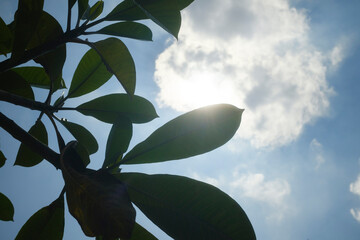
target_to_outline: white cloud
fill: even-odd
[[[350,192],[351,192],[356,195],[360,196],[360,175],[359,175],[356,181],[350,184]],[[350,208],[350,212],[354,219],[360,222],[360,209],[355,208],[357,209],[352,208],[351,210]]]
[[[240,174],[237,168],[235,169],[232,175],[220,176],[218,178],[208,177],[202,177],[195,173],[190,174],[192,178],[208,183],[222,189],[222,190],[228,192],[234,199],[241,199],[248,198],[252,200],[257,206],[262,208],[264,212],[264,216],[269,220],[275,220],[279,222],[284,218],[284,216],[292,211],[288,205],[287,198],[291,192],[290,184],[285,179],[277,179],[267,180],[263,173],[254,173]]]
[[[350,212],[351,214],[354,218],[356,220],[359,222],[360,222],[360,209],[352,209],[354,208],[350,209]]]
[[[324,53],[314,47],[309,40],[309,22],[305,11],[290,7],[287,0],[261,0],[249,1],[223,0],[220,5],[216,0],[199,1],[194,2],[188,13],[184,11],[181,33],[178,42],[171,42],[169,46],[158,58],[156,62],[155,80],[160,89],[157,100],[160,106],[169,106],[180,111],[187,111],[207,104],[223,102],[231,103],[245,110],[239,136],[250,141],[256,147],[268,146],[273,147],[286,144],[296,139],[302,131],[304,126],[317,118],[326,114],[329,106],[329,98],[333,93],[326,80],[328,64],[338,64],[343,58],[342,47],[335,47],[330,53]]]
[[[323,155],[323,147],[321,143],[316,139],[315,138],[311,141],[310,145],[310,149],[314,159],[316,166],[315,164],[315,169],[319,169],[319,167],[325,163],[325,159]]]
[[[265,181],[265,176],[260,173],[254,174],[247,174],[239,176],[240,177],[230,183],[234,191],[241,191],[243,196],[250,198],[257,201],[264,202],[270,205],[275,206],[281,206],[284,202],[284,198],[290,194],[291,190],[290,186],[288,182],[282,179],[277,179]]]
[[[352,193],[360,196],[360,175],[359,175],[356,181],[350,184],[350,192],[352,192]]]

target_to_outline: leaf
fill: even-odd
[[[132,135],[132,123],[128,118],[124,117],[119,117],[114,123],[109,134],[109,136],[107,142],[105,154],[105,159],[102,167],[106,167],[117,162],[120,157],[127,151]]]
[[[76,140],[82,144],[86,149],[89,154],[92,154],[98,151],[98,144],[95,138],[87,129],[82,126],[68,121],[62,120],[60,121],[67,130],[74,136]]]
[[[21,143],[14,165],[18,165],[22,166],[27,167],[35,166],[43,160],[43,157],[32,151],[33,150],[23,143]],[[38,140],[46,145],[48,144],[48,138],[46,129],[44,125],[41,121],[37,121],[34,126],[32,126],[28,133],[34,137]]]
[[[20,58],[23,54],[29,42],[35,33],[37,27],[40,20],[44,2],[44,0],[19,0],[18,8],[15,14],[15,23],[14,40],[13,45],[12,54],[11,58],[16,59]]]
[[[39,240],[62,240],[63,236],[65,220],[64,217],[64,198],[60,197],[49,205],[41,209],[31,216],[21,229],[15,239],[16,240],[38,239]]]
[[[121,21],[125,20],[126,21],[132,21],[137,20],[148,19],[148,16],[135,4],[133,0],[125,0],[121,2],[107,15],[105,19],[108,21]]]
[[[243,110],[228,104],[218,104],[197,109],[182,115],[165,124],[154,132],[144,141],[135,146],[121,161],[122,164],[129,164],[150,163],[181,159],[201,154],[212,150],[224,144],[233,137],[239,126],[241,121],[241,117]]]
[[[113,73],[119,81],[125,90],[128,94],[133,95],[135,90],[136,80],[135,64],[131,55],[124,43],[120,40],[116,38],[107,38],[109,39],[102,40],[95,43],[94,44],[95,49],[101,57],[109,72]]]
[[[252,226],[246,214],[236,201],[214,186],[185,177],[161,174],[157,175],[149,175],[137,173],[120,173],[115,176],[127,185],[131,200],[146,216],[166,233],[174,239],[214,239],[231,240],[244,239],[249,240],[256,239]]]
[[[4,194],[0,192],[0,220],[5,221],[13,221],[14,213],[14,208],[12,203],[11,202]]]
[[[11,51],[13,36],[10,30],[6,24],[0,16],[0,52],[1,56],[3,54],[5,55]]]
[[[40,67],[20,67],[16,68],[10,69],[20,75],[23,78],[28,82],[31,86],[45,89],[49,89],[51,83],[49,77],[46,73],[44,68]],[[56,85],[54,91],[59,90],[57,89],[62,89],[66,88],[65,82],[61,77],[59,82],[57,80]]]
[[[76,110],[85,115],[92,116],[96,118],[101,121],[109,123],[114,123],[119,116],[124,116],[130,119],[134,123],[143,123],[148,122],[158,117],[154,107],[149,101],[144,98],[135,95],[131,97],[126,94],[111,94],[109,95],[103,96],[82,104],[77,107],[76,106]]]
[[[6,161],[7,160],[2,151],[0,151],[0,168],[3,167]]]
[[[42,65],[49,76],[50,80],[54,82],[54,87],[60,85],[62,73],[63,66],[65,62],[66,56],[66,50],[65,43],[52,50],[34,59],[34,61]],[[33,37],[29,43],[28,47],[29,49],[37,47],[51,41],[56,40],[59,36],[63,34],[63,31],[60,24],[58,23],[56,19],[49,14],[43,11],[40,19],[41,24],[39,24]]]
[[[95,50],[91,49],[82,57],[75,71],[68,94],[68,98],[71,98],[81,96],[95,90],[101,86],[105,83],[111,78],[112,74],[108,71],[101,58],[96,52]]]
[[[112,24],[105,27],[97,31],[96,33],[111,35],[135,39],[148,41],[152,41],[152,33],[150,29],[145,25],[139,23],[133,22],[121,22],[113,24]]]
[[[178,4],[179,10],[181,10],[189,6],[194,0],[177,0]]]
[[[86,169],[73,147],[74,142],[70,142],[61,153],[61,169],[65,183],[66,195],[69,211],[78,221],[84,233],[89,237],[102,236],[106,239],[122,238],[129,239],[135,222],[136,213],[131,203],[125,185],[104,170],[97,171]]]
[[[103,11],[104,3],[103,1],[99,1],[97,2],[91,7],[89,11],[89,15],[88,19],[92,21],[93,20],[97,18],[102,12]]]
[[[78,21],[80,20],[86,11],[88,7],[88,4],[89,0],[78,0]]]
[[[177,0],[159,0],[155,1],[141,0],[134,0],[134,3],[141,9],[142,9],[147,16],[158,25],[171,34],[176,38],[178,38],[178,33],[180,29],[181,23],[181,17],[179,8]]]
[[[0,89],[8,92],[14,94],[33,100],[34,100],[34,94],[32,89],[25,79],[18,74],[10,70],[3,73],[0,73],[0,80],[1,78],[0,85]]]
[[[140,225],[137,223],[135,223],[135,224],[132,235],[130,240],[156,240],[158,239],[154,236],[148,231]]]
[[[133,0],[124,0],[117,5],[106,17],[107,22],[108,21],[117,21],[121,20],[126,21],[131,21],[147,19],[149,18],[134,2]],[[189,5],[194,1],[192,0],[177,0],[178,11],[179,10],[181,10]],[[159,0],[156,0],[152,2],[155,2]]]

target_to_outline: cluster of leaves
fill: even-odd
[[[210,151],[222,145],[232,138],[240,125],[242,110],[227,104],[218,104],[198,109],[179,116],[158,129],[128,152],[128,148],[133,132],[133,124],[147,123],[158,116],[154,107],[149,101],[135,94],[136,76],[134,61],[126,46],[117,36],[148,41],[152,39],[152,32],[147,26],[135,21],[149,19],[177,38],[181,22],[180,11],[194,0],[125,0],[117,5],[110,13],[99,19],[105,2],[99,1],[90,7],[88,0],[68,0],[68,15],[67,28],[64,32],[56,19],[43,10],[44,0],[19,0],[18,9],[15,14],[13,23],[7,24],[0,18],[0,53],[10,57],[0,63],[0,100],[41,112],[38,118],[29,131],[25,131],[5,115],[0,112],[0,126],[21,142],[14,165],[29,167],[39,164],[44,158],[61,170],[65,183],[64,189],[56,200],[33,215],[20,230],[16,239],[62,239],[64,228],[64,196],[66,195],[69,211],[77,220],[86,235],[100,239],[157,239],[135,221],[136,212],[132,204],[136,205],[145,215],[174,239],[255,239],[254,231],[244,211],[233,199],[215,187],[189,178],[164,174],[158,175],[148,175],[140,173],[121,173],[120,165],[161,162],[186,158]],[[98,144],[91,132],[81,125],[57,117],[60,110],[73,110],[113,125],[108,137],[102,169],[96,170],[86,168],[90,161],[90,155],[98,151]],[[75,71],[66,95],[53,100],[52,96],[56,91],[67,88],[61,74],[66,57],[66,43],[87,44],[91,48],[84,54]],[[102,96],[75,107],[65,107],[66,100],[92,92],[107,82],[114,75],[126,92]],[[60,155],[49,148],[46,126],[41,122],[44,115],[49,118],[56,132]],[[14,210],[10,200],[0,193],[0,219],[6,221],[13,220]],[[48,96],[44,103],[34,99],[33,87],[48,89]],[[116,36],[95,42],[84,40],[79,37],[92,34],[102,34]],[[66,144],[55,121],[63,125],[76,140]],[[71,10],[77,2],[78,13],[75,26],[71,28]],[[95,31],[88,30],[107,20],[116,22]],[[17,67],[33,59],[39,65]],[[0,151],[0,167],[5,164],[6,157]]]

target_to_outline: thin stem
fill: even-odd
[[[3,90],[0,90],[0,101],[3,101],[17,105],[28,108],[32,110],[37,110],[39,111],[52,112],[56,110],[51,106],[44,103],[33,100],[28,99],[11,93],[7,92]]]
[[[10,119],[0,112],[0,127],[1,127],[16,139],[23,143],[33,150],[41,156],[52,164],[57,169],[61,168],[60,167],[59,161],[60,159],[60,155],[41,142],[39,141],[19,126],[12,120]]]
[[[67,30],[65,31],[69,32],[71,27],[71,10],[72,6],[70,6],[70,0],[68,0],[68,8],[67,23]]]
[[[61,135],[53,118],[53,116],[48,113],[46,113],[46,114],[50,120],[55,130],[58,142],[59,149],[60,153],[65,147],[65,142]]]

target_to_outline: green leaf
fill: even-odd
[[[15,23],[14,40],[13,45],[12,54],[11,58],[16,59],[20,58],[23,54],[29,42],[35,33],[37,27],[40,20],[44,2],[44,0],[19,0],[18,8],[15,14]]]
[[[150,29],[145,25],[139,23],[133,22],[121,22],[113,24],[112,24],[105,27],[97,31],[96,33],[111,35],[135,39],[148,41],[152,41],[152,33]]]
[[[98,144],[95,138],[87,129],[82,126],[68,121],[62,120],[60,121],[69,132],[74,136],[76,140],[82,144],[86,149],[89,154],[92,154],[98,151]]]
[[[102,167],[106,167],[117,162],[120,157],[127,151],[132,135],[132,123],[128,118],[124,117],[119,117],[114,123],[109,134],[106,147],[105,155],[105,159]]]
[[[120,3],[106,16],[106,20],[109,21],[120,21],[118,20],[127,21],[131,21],[147,19],[149,18],[134,2],[133,0],[125,0]],[[186,7],[191,3],[194,1],[192,0],[177,0],[178,11],[179,10],[181,10]],[[156,5],[157,0],[153,1]]]
[[[6,161],[7,160],[2,151],[0,151],[0,168],[3,167]]]
[[[23,143],[21,143],[14,165],[18,165],[26,167],[30,167],[36,165],[42,161],[43,157],[32,151],[33,150]],[[34,126],[32,126],[28,133],[38,140],[46,145],[48,144],[48,138],[46,129],[44,125],[41,121],[37,121]]]
[[[15,239],[16,240],[38,239],[39,240],[62,240],[63,236],[65,219],[64,221],[64,198],[60,197],[49,205],[41,209],[31,216],[21,229]]]
[[[49,77],[46,73],[44,68],[40,67],[20,67],[16,68],[10,69],[20,75],[23,78],[28,82],[31,86],[45,89],[49,89],[51,83]],[[66,88],[65,81],[61,78],[59,79],[61,80],[56,82],[57,85],[56,85],[54,90],[62,89]]]
[[[0,54],[4,54],[5,55],[11,51],[13,36],[10,30],[6,24],[0,16]]]
[[[135,146],[121,161],[122,164],[129,164],[150,163],[181,159],[201,154],[212,150],[224,144],[233,137],[239,126],[241,121],[241,117],[243,110],[228,104],[218,104],[197,109],[182,115],[165,124],[154,132],[144,141]]]
[[[52,50],[34,59],[34,61],[42,65],[49,76],[50,80],[54,82],[54,87],[60,85],[62,73],[63,66],[65,62],[66,56],[66,50],[65,43]],[[61,26],[54,17],[47,13],[43,11],[40,20],[41,24],[39,24],[33,37],[29,43],[28,47],[29,49],[37,47],[51,41],[56,40],[59,36],[63,34]]]
[[[212,239],[233,240],[244,239],[249,240],[256,239],[252,226],[246,214],[236,201],[226,194],[214,186],[185,177],[169,175],[149,175],[137,173],[120,173],[115,176],[127,185],[131,200],[146,216],[166,233],[174,239]]]
[[[143,227],[137,223],[135,223],[135,224],[132,235],[130,239],[131,240],[156,240],[158,239],[154,236],[148,231]]]
[[[111,78],[112,74],[108,71],[101,58],[94,49],[90,49],[82,58],[77,67],[74,74],[68,94],[68,98],[71,98],[81,96],[95,90],[101,86],[105,83]]]
[[[0,192],[0,220],[5,221],[13,221],[14,213],[14,208],[12,203],[11,202],[4,194]]]
[[[106,239],[122,238],[126,239],[130,238],[135,221],[135,217],[136,213],[130,201],[125,185],[119,181],[105,170],[93,171],[95,170],[86,169],[73,147],[74,142],[70,142],[61,153],[61,169],[65,183],[66,195],[69,211],[78,221],[84,233],[89,237],[102,236]]]
[[[106,16],[106,20],[111,21],[132,21],[137,20],[148,19],[148,16],[135,4],[133,0],[125,0],[121,2]]]
[[[92,21],[93,20],[95,19],[102,13],[104,5],[104,3],[102,0],[97,2],[90,8],[89,12],[89,16],[88,19]]]
[[[171,34],[176,38],[178,38],[178,33],[180,29],[181,23],[181,17],[179,8],[177,0],[158,0],[154,1],[142,0],[134,0],[134,3],[141,9],[142,9],[147,16],[158,25]]]
[[[89,5],[89,3],[88,5],[89,0],[78,0],[78,21],[80,20],[86,11]]]
[[[158,117],[154,107],[149,101],[144,98],[135,95],[131,97],[126,94],[112,94],[103,96],[90,101],[80,105],[75,109],[85,115],[92,116],[96,118],[101,121],[109,123],[114,123],[119,116],[124,116],[130,119],[134,123],[143,123],[148,122]]]
[[[189,6],[194,0],[177,0],[178,4],[179,10],[181,10]]]
[[[29,99],[34,100],[34,94],[32,89],[28,82],[21,76],[11,70],[10,70],[3,73],[0,73],[0,80],[1,78],[0,85],[0,89]]]
[[[107,38],[109,39],[102,40],[95,43],[94,44],[95,49],[101,57],[109,72],[113,73],[121,84],[125,90],[128,94],[133,95],[135,90],[136,80],[135,64],[131,55],[124,43],[120,40],[116,38]]]

